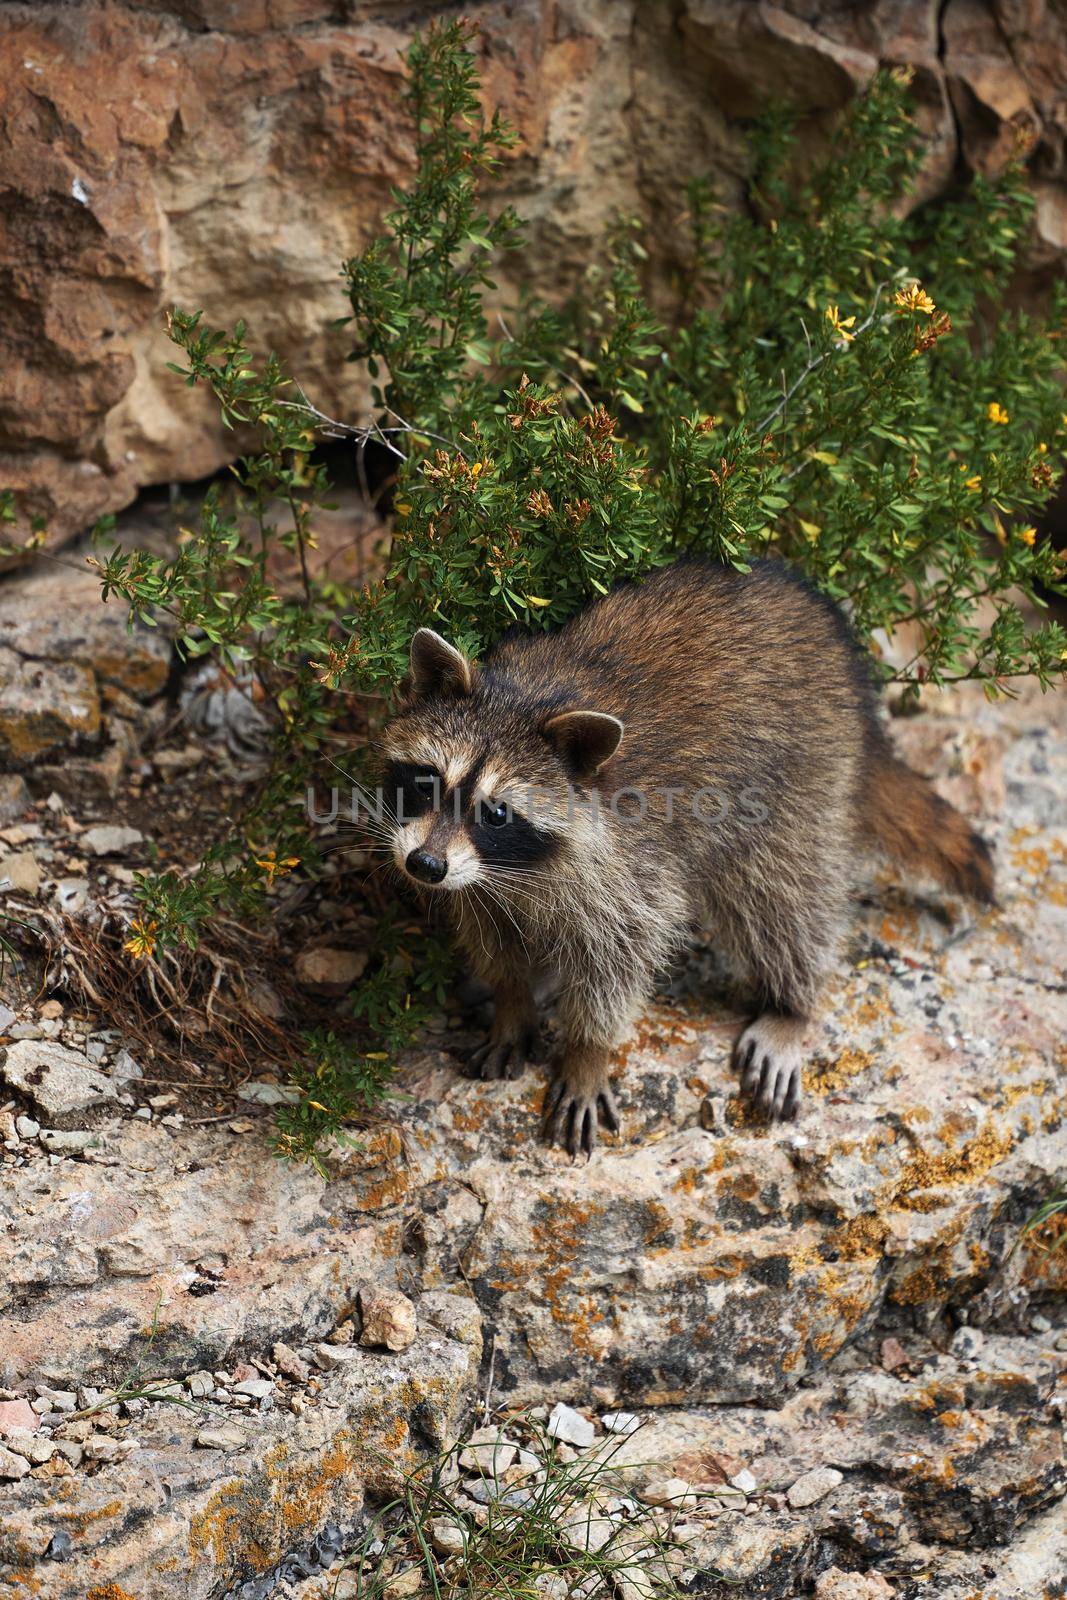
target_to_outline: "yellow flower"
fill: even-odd
[[[1048,446],[1046,442],[1043,441],[1038,443],[1036,447],[1037,451],[1040,455],[1045,455],[1048,451]]]
[[[285,876],[295,867],[299,865],[299,858],[293,857],[283,859],[279,861],[274,850],[268,850],[263,858],[255,858],[255,864],[265,872],[267,877],[266,887],[270,888],[277,877]]]
[[[1033,547],[1036,537],[1036,529],[1032,526],[1028,526],[1017,531],[1017,537],[1021,542],[1029,547]]]
[[[912,313],[916,312],[932,316],[936,308],[934,301],[916,280],[899,290],[894,295],[894,302],[902,311]]]
[[[825,314],[827,320],[836,334],[846,343],[852,342],[856,335],[849,331],[854,325],[856,320],[855,315],[845,318],[841,318],[839,308],[835,305],[827,307]]]
[[[987,417],[990,422],[999,425],[1006,425],[1010,420],[1009,414],[998,402],[994,401],[989,404],[987,408]]]
[[[135,918],[131,925],[131,936],[123,945],[123,950],[135,959],[152,958],[156,944],[155,936],[158,924],[155,918],[146,924],[142,918]]]
[[[982,486],[982,481],[980,475],[974,475],[965,480],[965,487],[974,492],[980,491]]]

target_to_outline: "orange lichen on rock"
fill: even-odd
[[[580,1253],[587,1229],[604,1213],[599,1204],[582,1204],[570,1199],[546,1198],[544,1216],[531,1224],[531,1236],[536,1255],[544,1262],[543,1274],[544,1296],[553,1320],[568,1330],[575,1347],[580,1353],[598,1358],[603,1354],[603,1337],[597,1338],[593,1328],[606,1320],[606,1313],[591,1295],[574,1292],[572,1281],[572,1267]],[[529,1264],[517,1263],[515,1269],[528,1277]],[[662,1217],[654,1218],[654,1226],[662,1226],[662,1218],[670,1219],[661,1206]]]
[[[1027,1285],[1044,1291],[1067,1292],[1067,1212],[1061,1211],[1048,1217],[1024,1235],[1024,1258],[1022,1278]]]
[[[978,1179],[1006,1157],[1012,1148],[1013,1140],[1010,1130],[1001,1129],[990,1118],[976,1135],[957,1149],[947,1149],[942,1153],[933,1154],[924,1150],[914,1152],[884,1198],[897,1209],[922,1211],[937,1208],[926,1202],[924,1191]],[[937,1136],[947,1142],[954,1136],[955,1130],[948,1131],[944,1126]]]
[[[841,1259],[848,1260],[879,1258],[883,1255],[890,1225],[875,1213],[865,1213],[845,1223],[830,1235],[829,1242]]]
[[[843,1088],[856,1076],[874,1065],[873,1059],[869,1052],[854,1048],[846,1048],[832,1062],[824,1063],[817,1060],[811,1067],[804,1070],[802,1076],[805,1093],[822,1096]]]
[[[288,1533],[294,1536],[315,1533],[328,1518],[338,1482],[350,1479],[354,1491],[358,1480],[357,1461],[353,1443],[346,1433],[340,1433],[312,1463],[298,1467],[285,1467],[289,1451],[281,1443],[268,1454],[265,1464],[267,1474],[277,1479],[276,1503],[280,1508],[282,1521]],[[391,1438],[387,1436],[384,1442],[386,1450],[396,1448],[406,1437],[406,1425],[401,1422]]]
[[[208,1554],[217,1568],[223,1567],[226,1562],[238,1556],[256,1572],[265,1571],[272,1563],[274,1555],[251,1534],[261,1508],[254,1501],[251,1482],[238,1478],[221,1485],[212,1495],[202,1511],[191,1517],[189,1536],[189,1555],[195,1559]]]
[[[965,1391],[962,1383],[953,1383],[942,1380],[935,1381],[910,1393],[905,1401],[911,1409],[925,1413],[935,1413],[949,1409],[961,1410],[965,1403]]]

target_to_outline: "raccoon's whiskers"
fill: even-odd
[[[479,915],[476,908],[480,903],[476,897],[477,885],[472,884],[465,889],[460,891],[461,895],[470,897],[470,907],[474,913],[472,919],[477,930],[480,946],[487,963],[491,961],[490,953],[485,944],[484,929],[485,919],[483,915]]]
[[[494,892],[490,882],[482,880],[481,887],[491,901],[500,908],[513,926],[525,953],[529,956],[529,950],[521,927],[501,894]]]

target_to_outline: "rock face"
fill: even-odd
[[[751,1120],[737,1096],[728,1053],[738,1021],[701,946],[643,1018],[622,1056],[623,1135],[583,1165],[537,1143],[543,1074],[511,1084],[471,1083],[430,1043],[405,1061],[393,1116],[326,1156],[327,1179],[271,1155],[268,1111],[184,1122],[167,1093],[138,1108],[126,1055],[49,1000],[35,1026],[5,1011],[0,1202],[0,1405],[15,1406],[0,1468],[0,1574],[51,1600],[86,1591],[171,1596],[267,1595],[351,1536],[366,1494],[386,1494],[398,1467],[451,1438],[472,1399],[484,1328],[482,1383],[503,1406],[540,1405],[543,1427],[578,1451],[609,1440],[623,1451],[650,1503],[693,1516],[688,1593],[776,1600],[816,1591],[832,1600],[885,1596],[845,1580],[937,1572],[939,1596],[1031,1600],[1067,1576],[1061,1402],[1067,1335],[1055,1320],[1067,1261],[1018,1231],[1064,1170],[1064,900],[1067,701],[1026,692],[1007,707],[961,692],[894,730],[897,746],[978,814],[997,854],[999,908],[979,915],[876,882],[859,905],[807,1075],[807,1103],[797,1124],[768,1128]],[[59,1535],[73,1541],[72,1565],[43,1558]],[[708,1484],[718,1498],[715,1521],[697,1515]],[[101,1407],[101,1391],[125,1383],[127,1398]]]
[[[171,642],[162,632],[138,626],[132,633],[127,630],[127,608],[116,598],[102,604],[99,578],[94,571],[66,566],[12,576],[0,588],[0,762],[29,766],[72,749],[94,746],[103,730],[102,701],[116,693],[148,702],[165,687],[171,663]]]
[[[0,484],[18,489],[25,512],[44,514],[57,541],[131,500],[141,485],[206,476],[235,449],[211,403],[167,373],[162,313],[173,304],[203,309],[215,327],[246,318],[254,345],[290,360],[310,396],[329,414],[353,419],[363,398],[330,321],[344,312],[337,267],[373,232],[390,186],[409,175],[412,143],[396,97],[410,30],[440,8],[302,0],[142,5],[126,0],[6,4],[0,24],[0,185],[7,224],[0,246],[8,309],[0,342]],[[742,148],[737,120],[784,86],[810,119],[812,136],[881,63],[915,65],[918,111],[933,147],[918,195],[938,193],[958,165],[994,172],[1021,131],[1037,141],[1032,159],[1038,198],[1035,262],[1052,266],[1067,253],[1067,209],[1061,169],[1067,53],[1059,10],[998,0],[877,0],[863,7],[740,0],[683,0],[679,5],[493,0],[470,7],[482,30],[481,65],[488,99],[504,107],[523,137],[499,187],[532,222],[531,245],[510,271],[551,298],[580,275],[617,209],[643,217],[660,279],[670,271],[681,172],[710,171],[728,199],[737,193]]]

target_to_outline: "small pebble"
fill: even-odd
[[[981,1352],[985,1341],[984,1335],[980,1329],[964,1325],[956,1330],[950,1343],[950,1351],[957,1359],[968,1360],[977,1359]]]
[[[801,1509],[811,1506],[823,1498],[843,1482],[843,1474],[835,1469],[827,1467],[821,1467],[807,1473],[794,1482],[787,1491],[788,1504],[794,1509]]]
[[[628,1435],[634,1432],[640,1425],[640,1418],[634,1413],[623,1411],[606,1413],[600,1418],[606,1431],[612,1434]]]
[[[236,1451],[246,1448],[248,1441],[245,1431],[233,1423],[223,1422],[210,1425],[200,1430],[195,1439],[196,1446],[224,1451]]]
[[[677,1477],[667,1479],[650,1481],[645,1487],[642,1498],[649,1504],[655,1506],[669,1506],[675,1510],[683,1506],[690,1507],[698,1503],[698,1497],[691,1492],[691,1486],[687,1481]]]
[[[27,1475],[31,1469],[31,1463],[25,1457],[0,1445],[0,1479],[7,1480],[18,1480]]]
[[[473,1433],[459,1457],[459,1465],[463,1468],[499,1477],[515,1462],[519,1449],[514,1443],[502,1439],[497,1428],[480,1428]]]
[[[547,1432],[549,1436],[562,1442],[582,1448],[588,1448],[595,1442],[596,1432],[594,1424],[579,1412],[560,1401],[553,1409],[548,1419]]]
[[[431,1542],[437,1553],[446,1556],[463,1553],[466,1542],[466,1537],[463,1527],[457,1522],[448,1518],[435,1518],[429,1525]]]
[[[269,1380],[261,1378],[254,1378],[245,1380],[235,1385],[235,1394],[239,1397],[243,1396],[255,1400],[265,1399],[274,1392],[274,1384]]]
[[[366,1348],[383,1347],[393,1352],[405,1351],[413,1342],[418,1332],[415,1307],[411,1301],[398,1290],[382,1287],[361,1291],[359,1301],[363,1322],[359,1344]]]

